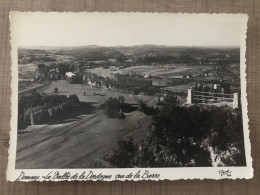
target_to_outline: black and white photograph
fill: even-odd
[[[210,178],[214,179],[229,178],[252,178],[252,164],[248,125],[246,91],[246,68],[245,61],[247,16],[242,14],[175,14],[141,13],[62,13],[14,12],[10,15],[11,27],[12,63],[12,96],[11,145],[9,151],[9,180],[17,180],[17,178],[36,180],[33,176],[40,175],[39,180],[46,180],[44,176],[53,170],[62,170],[61,177],[67,170],[84,172],[93,180],[98,179],[98,173],[103,174],[105,179],[107,173],[124,174],[129,173],[133,170],[133,176],[118,178],[123,180],[160,179],[177,179]],[[69,176],[65,180],[82,179]],[[140,178],[133,177],[140,170]],[[56,174],[57,180],[63,179]],[[108,180],[115,180],[114,176]]]

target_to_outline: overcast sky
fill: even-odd
[[[89,45],[112,46],[116,46],[120,45],[124,46],[148,44],[176,46],[239,46],[243,23],[246,19],[240,15],[200,15],[166,14],[116,13],[118,14],[108,13],[28,13],[12,14],[11,21],[12,37],[18,46],[26,47],[27,46],[80,46]]]

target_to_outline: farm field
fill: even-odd
[[[169,65],[159,66],[161,65],[154,66],[148,65],[145,65],[141,66],[136,66],[119,69],[114,67],[108,68],[110,69],[105,69],[102,67],[91,69],[88,71],[96,74],[99,76],[108,77],[114,74],[141,74],[146,75],[144,74],[150,75],[156,77],[165,77],[171,75],[171,76],[178,75],[184,75],[192,71],[193,73],[195,69],[192,70],[192,68],[185,65],[181,66],[181,67],[177,65]],[[199,73],[199,71],[195,71],[198,73]]]

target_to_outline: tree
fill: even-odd
[[[132,137],[130,136],[128,136],[123,139],[118,141],[116,146],[112,148],[112,149],[107,155],[106,159],[117,167],[122,168],[126,168],[135,166],[134,165],[134,157],[137,150],[137,146],[134,142]]]
[[[50,117],[53,117],[54,113],[53,108],[49,108],[48,111]]]
[[[64,76],[65,76],[65,73],[68,72],[68,67],[64,64],[59,63],[57,66],[58,66],[58,69],[61,75]]]
[[[116,98],[112,98],[110,97],[108,101],[105,102],[105,113],[110,117],[115,118],[113,117],[118,117],[118,115],[120,107],[120,103]]]
[[[56,86],[54,89],[54,93],[58,93],[58,88]]]
[[[165,107],[175,107],[180,105],[179,101],[177,97],[171,94],[167,94],[169,95],[166,95],[164,99],[164,103]]]
[[[139,104],[139,110],[144,113],[148,115],[153,115],[157,114],[158,110],[159,109],[155,109],[152,105],[152,107],[147,106],[146,103],[145,103],[142,101],[140,101]]]
[[[124,58],[118,55],[115,57],[116,62],[118,63],[122,63],[124,60]]]
[[[35,124],[35,117],[33,112],[30,112],[30,124],[33,125]]]
[[[49,67],[44,64],[39,64],[37,65],[38,69],[38,73],[41,75],[47,75],[49,70]]]

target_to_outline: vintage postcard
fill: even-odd
[[[246,84],[246,37],[248,16],[244,14],[182,14],[160,13],[100,13],[10,12],[10,19],[12,70],[11,122],[9,160],[7,174],[7,179],[11,181],[27,181],[100,180],[104,181],[123,180],[134,180],[221,179],[253,178],[253,174],[248,119]]]

